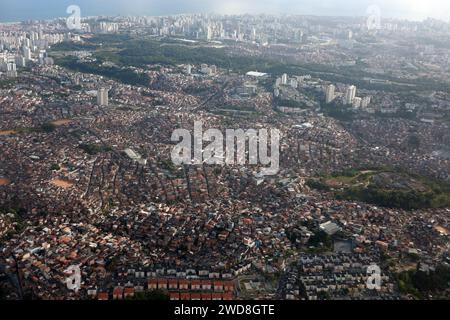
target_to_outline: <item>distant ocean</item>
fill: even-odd
[[[47,0],[18,0],[14,1],[0,0],[0,22],[14,22],[30,20],[38,20],[51,19],[51,18],[67,16],[66,9],[71,2],[73,3],[77,1],[69,1],[61,0],[57,1]]]
[[[82,16],[91,16],[106,15],[110,16],[121,15],[146,15],[153,16],[175,14],[194,12],[205,12],[205,7],[199,5],[200,1],[194,1],[194,5],[188,0],[170,0],[168,1],[158,0],[59,0],[0,0],[0,22],[15,22],[31,20],[42,20],[51,19],[59,17],[66,17],[70,14],[65,13],[69,5],[76,5],[80,6]]]

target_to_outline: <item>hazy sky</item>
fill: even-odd
[[[313,15],[364,16],[369,5],[376,5],[380,7],[382,16],[404,18],[415,20],[421,20],[428,17],[432,17],[450,21],[450,0],[444,0],[0,0],[0,21],[14,21],[30,19],[41,19],[66,16],[66,8],[73,4],[81,6],[82,16],[95,15],[159,15],[200,12],[235,13],[289,13]]]

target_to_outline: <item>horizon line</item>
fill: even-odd
[[[216,12],[187,12],[185,13],[178,13],[159,15],[138,15],[132,14],[124,15],[120,14],[114,15],[109,14],[105,15],[87,15],[80,18],[85,19],[90,19],[103,17],[106,18],[116,18],[139,17],[165,17],[178,16],[201,15],[233,16],[287,16],[296,17],[294,16],[303,17],[330,18],[352,18],[356,19],[363,18],[367,18],[367,15],[334,15],[326,14],[322,15],[314,14],[304,14],[278,13],[244,13],[224,14]],[[406,22],[422,23],[428,20],[434,20],[447,23],[450,23],[450,18],[447,20],[428,16],[421,19],[417,19],[397,17],[391,17],[381,16],[382,19]],[[2,20],[0,17],[0,24],[18,24],[33,21],[43,21],[48,22],[60,19],[64,19],[69,16],[52,16],[54,17],[42,18],[33,18],[16,21],[10,20]]]

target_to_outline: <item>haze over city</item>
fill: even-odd
[[[187,13],[253,14],[258,13],[270,13],[308,15],[331,16],[364,16],[368,7],[372,5],[380,6],[382,17],[418,20],[432,18],[446,20],[450,20],[450,2],[445,0],[431,0],[427,1],[417,0],[325,0],[321,1],[309,0],[231,0],[227,1],[217,0],[112,0],[42,0],[38,1],[32,0],[19,0],[11,1],[1,0],[0,5],[0,21],[7,22],[34,19],[47,19],[65,16],[65,10],[70,5],[77,5],[81,7],[83,16],[102,15],[165,15]]]

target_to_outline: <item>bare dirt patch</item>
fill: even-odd
[[[68,119],[61,119],[53,121],[50,123],[56,126],[61,126],[66,125],[72,123],[72,120]]]
[[[436,226],[435,229],[439,232],[447,236],[450,235],[450,231],[448,229],[441,226]]]
[[[2,130],[4,131],[0,131],[0,136],[12,135],[17,133],[16,131],[12,130]]]
[[[8,179],[6,178],[0,178],[0,186],[5,186],[10,184],[12,182]]]
[[[67,180],[61,179],[53,179],[50,183],[58,187],[65,189],[67,189],[73,186],[73,183]]]

